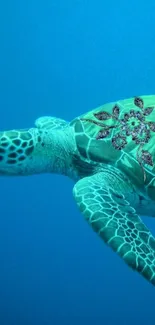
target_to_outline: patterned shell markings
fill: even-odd
[[[155,161],[155,157],[153,157],[155,138],[155,96],[141,96],[119,101],[115,103],[106,104],[84,115],[76,120],[75,125],[75,132],[77,145],[79,152],[84,159],[102,162],[114,162],[121,156],[122,152],[126,153],[134,158],[142,168],[145,180],[145,173],[144,166],[153,169]]]

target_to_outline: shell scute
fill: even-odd
[[[145,96],[135,97],[106,104],[99,107],[83,115],[74,121],[75,125],[75,136],[77,143],[78,149],[87,145],[85,158],[89,160],[96,161],[113,163],[117,166],[118,161],[126,154],[130,158],[130,162],[135,161],[139,166],[139,172],[141,169],[145,181],[146,177],[146,171],[147,169],[155,172],[155,96]],[[76,135],[77,125],[81,124],[81,132],[78,126],[79,131]],[[83,140],[87,137],[87,143]],[[79,153],[83,156],[81,152]]]

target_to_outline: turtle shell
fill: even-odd
[[[134,97],[105,104],[77,118],[71,122],[75,131],[75,137],[77,148],[82,159],[90,162],[107,163],[114,165],[119,168],[132,175],[136,172],[141,182],[146,180],[146,173],[151,171],[155,176],[155,95],[151,95],[147,96]],[[150,182],[150,177],[148,177],[146,181]]]

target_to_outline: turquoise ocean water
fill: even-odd
[[[44,115],[53,115],[69,120],[106,102],[137,95],[155,93],[155,1],[144,1],[62,0],[24,0],[0,1],[0,130],[31,127],[37,117]],[[111,325],[115,324],[124,325],[155,325],[155,289],[140,276],[129,269],[97,236],[86,223],[77,208],[72,196],[73,181],[58,175],[43,175],[24,178],[0,178],[0,318],[0,325]],[[146,218],[146,222],[155,235],[155,220]]]

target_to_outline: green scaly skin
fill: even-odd
[[[74,150],[73,145],[75,146],[75,144],[72,140],[72,128],[68,127],[67,122],[60,119],[56,120],[56,118],[44,117],[38,119],[35,124],[36,124],[37,128],[32,128],[25,130],[16,130],[1,132],[0,135],[0,175],[17,176],[24,176],[43,173],[56,173],[70,176],[73,173],[71,163],[71,154]]]
[[[28,175],[42,173],[57,173],[66,175],[77,181],[74,187],[73,192],[76,202],[87,221],[98,235],[116,252],[120,255],[123,259],[132,269],[137,271],[155,286],[155,239],[142,221],[139,215],[149,215],[154,216],[155,206],[155,134],[154,125],[148,123],[155,122],[155,111],[153,107],[152,111],[148,108],[155,104],[155,96],[143,96],[144,107],[142,113],[146,123],[151,129],[149,140],[141,146],[139,152],[139,146],[131,136],[127,136],[125,140],[125,146],[119,150],[113,145],[113,138],[119,134],[124,137],[124,130],[121,122],[125,113],[129,113],[132,108],[136,114],[142,109],[134,105],[134,98],[104,105],[74,120],[70,124],[63,120],[50,117],[43,117],[38,119],[35,124],[35,128],[24,130],[17,130],[1,132],[0,137],[0,175]],[[102,127],[96,123],[103,123],[102,129],[111,130],[104,139],[96,139]],[[97,114],[101,112],[110,114],[108,118],[104,116],[104,121],[99,121],[94,114]],[[117,119],[112,117],[113,108],[116,103],[119,109],[119,113]],[[128,123],[132,122],[131,126],[138,124],[138,119],[134,117],[129,119]],[[147,109],[147,114],[143,114],[146,107]],[[142,152],[143,149],[145,152],[145,158]]]

